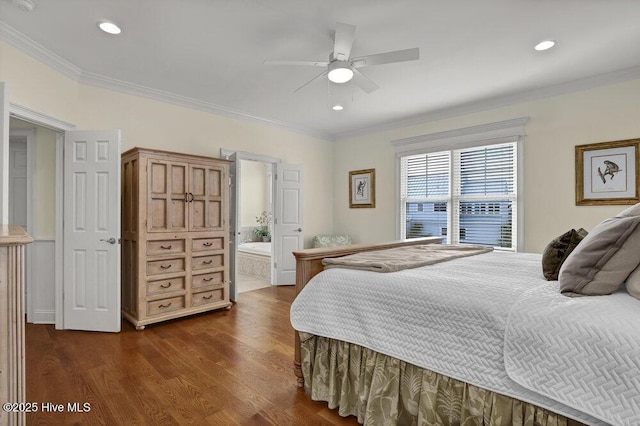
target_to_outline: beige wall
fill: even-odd
[[[240,226],[247,227],[254,227],[258,226],[256,219],[264,211],[271,212],[271,207],[269,204],[269,186],[271,183],[267,171],[267,165],[261,162],[245,160],[240,160],[241,164],[240,217]]]
[[[221,148],[246,151],[281,158],[283,162],[303,164],[304,168],[305,194],[304,200],[305,242],[309,243],[313,235],[330,232],[332,225],[333,182],[331,178],[333,146],[331,142],[256,122],[228,117],[181,107],[170,104],[77,83],[0,41],[0,81],[8,82],[10,102],[76,125],[77,129],[122,129],[122,151],[136,146],[218,157]]]
[[[640,79],[589,90],[532,101],[444,120],[351,138],[336,143],[334,153],[334,233],[350,232],[357,242],[379,242],[397,238],[397,205],[398,189],[395,153],[390,141],[404,138],[527,116],[531,118],[526,127],[526,138],[524,150],[525,251],[540,252],[552,238],[574,227],[583,227],[588,230],[605,218],[622,210],[624,206],[575,206],[574,145],[635,138],[640,138]],[[348,209],[348,170],[376,168],[376,209]]]
[[[42,127],[36,127],[35,138],[35,176],[34,189],[35,197],[34,218],[36,234],[34,237],[39,238],[55,238],[55,221],[56,195],[55,191],[56,171],[56,132]]]

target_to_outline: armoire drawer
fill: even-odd
[[[210,237],[208,238],[196,238],[192,240],[192,250],[195,252],[199,251],[218,250],[224,249],[224,243],[225,237]]]
[[[212,303],[216,303],[224,301],[224,288],[220,288],[213,290],[202,292],[192,294],[192,306],[200,306]]]
[[[224,266],[224,254],[217,254],[213,255],[193,257],[192,262],[192,270],[196,270],[205,269],[215,268]]]
[[[156,255],[161,255],[181,253],[185,252],[185,239],[177,239],[173,240],[163,240],[147,241],[147,255],[151,256]]]
[[[159,280],[151,281],[147,281],[147,296],[183,290],[185,289],[185,277],[175,277],[175,278]]]
[[[148,276],[160,274],[164,274],[176,272],[185,272],[185,258],[173,258],[171,259],[148,261],[147,264],[147,274]]]
[[[196,288],[214,285],[218,285],[224,283],[224,271],[219,271],[217,272],[209,273],[205,274],[193,275],[192,278],[192,288]]]
[[[179,296],[177,297],[163,299],[155,301],[147,302],[147,315],[151,316],[158,315],[178,310],[184,309],[185,305],[185,296]]]

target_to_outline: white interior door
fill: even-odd
[[[120,130],[105,131],[69,131],[65,133],[64,150],[64,281],[64,311],[63,328],[81,330],[119,332],[121,327],[120,298],[120,184]]]
[[[292,252],[303,248],[303,165],[278,163],[276,169],[275,213],[274,222],[274,236],[277,241],[273,248],[274,250],[275,285],[286,285],[295,284],[296,278],[296,263]]]
[[[229,251],[229,284],[230,300],[236,302],[238,301],[237,270],[236,265],[237,249],[240,242],[240,238],[239,225],[240,221],[239,214],[240,209],[239,204],[240,200],[239,193],[241,174],[241,163],[237,157],[237,153],[233,152],[228,158],[234,162],[230,166],[230,202]]]

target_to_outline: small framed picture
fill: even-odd
[[[349,171],[349,208],[375,208],[375,169],[367,169],[363,170]]]
[[[640,139],[625,140],[575,146],[576,176],[576,205],[617,205],[634,204],[640,202],[639,190],[640,182],[638,170],[639,164],[639,153]]]

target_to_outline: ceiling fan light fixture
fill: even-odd
[[[98,23],[98,27],[103,31],[109,34],[111,34],[116,35],[121,33],[121,31],[120,27],[116,24],[110,21],[104,20],[103,20]]]
[[[329,66],[328,78],[331,82],[338,83],[345,83],[351,80],[354,74],[352,69],[347,61],[339,61],[337,60],[330,63]]]

